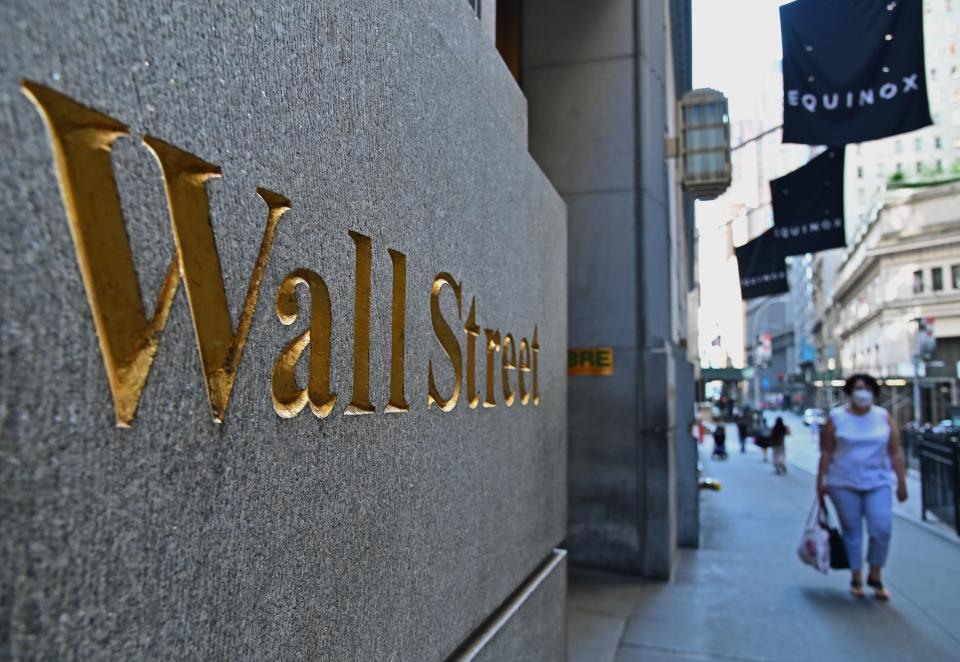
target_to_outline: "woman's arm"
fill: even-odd
[[[835,433],[835,429],[831,418],[829,415],[821,430],[820,439],[821,454],[816,482],[818,496],[823,497],[825,493],[825,478],[827,469],[832,460],[836,446]]]
[[[902,502],[907,499],[907,489],[905,479],[905,458],[902,449],[900,433],[892,416],[888,413],[888,421],[890,428],[890,438],[888,444],[888,451],[894,471],[897,477],[897,499]]]

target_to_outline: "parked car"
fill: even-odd
[[[954,421],[951,419],[946,419],[940,421],[935,425],[931,428],[932,432],[937,433],[952,433],[957,432],[957,428],[954,424]]]
[[[807,408],[803,414],[803,421],[804,425],[809,426],[815,423],[816,425],[821,426],[825,423],[825,414],[823,410],[818,408]]]

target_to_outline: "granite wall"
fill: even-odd
[[[682,204],[672,173],[675,163],[666,157],[664,136],[672,135],[670,116],[675,104],[675,68],[690,63],[674,42],[689,29],[670,30],[673,10],[683,3],[663,0],[525,0],[524,5],[524,83],[529,105],[531,151],[569,207],[569,344],[573,347],[612,347],[615,360],[611,375],[571,377],[569,385],[568,548],[570,565],[661,579],[670,578],[678,542],[678,499],[698,499],[689,487],[696,478],[695,450],[686,431],[693,408],[692,370],[676,332],[686,328],[676,301],[687,296],[686,282],[677,276],[688,269],[676,232],[678,209]],[[690,536],[696,511],[683,504],[684,536]],[[678,468],[685,472],[678,494]]]
[[[463,646],[544,561],[566,533],[566,229],[564,204],[526,151],[526,103],[466,0],[187,3],[15,0],[0,5],[0,192],[3,241],[0,245],[0,659],[443,659]],[[121,260],[124,236],[104,230],[112,197],[96,164],[111,166],[146,320],[165,282],[175,293],[129,427],[118,427],[114,400],[84,274]],[[277,360],[290,342],[312,330],[288,389],[312,388],[323,367],[323,297],[301,284],[278,320],[277,290],[295,269],[321,277],[329,295],[329,412],[277,396]],[[563,654],[563,579],[553,577],[517,616],[530,626],[501,629],[496,649],[536,660]],[[216,310],[215,263],[183,271],[201,241],[171,220],[167,197],[194,217],[205,192],[232,328],[214,335],[201,362],[196,334]],[[162,168],[147,146],[155,138],[222,171],[199,186],[191,170],[167,192]],[[123,309],[101,307],[101,330],[137,317],[136,304]],[[497,405],[470,407],[468,340],[475,338],[476,397]],[[274,242],[263,241],[269,211],[257,188],[272,190],[276,227]],[[40,107],[60,108],[61,151]],[[399,374],[409,411],[387,412]],[[405,256],[405,304],[398,306],[396,253]],[[106,279],[100,283],[107,304],[132,283]],[[108,135],[70,102],[114,120]],[[246,343],[224,344],[243,321],[242,309],[250,315]],[[348,406],[364,411],[363,374],[367,373],[372,414],[345,416]],[[229,395],[219,424],[207,393]],[[70,168],[87,188],[60,187]],[[78,221],[67,214],[70,207],[100,210]],[[398,309],[404,360],[396,364]],[[439,400],[428,408],[430,368]],[[503,337],[509,331],[519,355],[514,361]],[[265,258],[262,280],[253,276],[258,258]],[[501,351],[487,346],[498,330]]]

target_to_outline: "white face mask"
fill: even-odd
[[[852,400],[855,405],[859,407],[868,407],[872,405],[874,397],[872,390],[861,388],[853,391],[852,396]]]

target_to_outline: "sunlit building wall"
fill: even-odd
[[[914,378],[915,318],[934,318],[938,349],[924,372],[923,419],[932,421],[947,417],[949,404],[960,404],[957,375],[960,358],[960,182],[929,187],[892,191],[886,194],[884,206],[867,223],[843,256],[834,286],[831,303],[824,317],[830,327],[830,340],[838,350],[837,367],[844,373],[867,371],[898,383]],[[902,424],[913,416],[909,392],[896,393],[891,386],[889,396],[903,396],[887,403]]]
[[[859,224],[865,221],[873,207],[879,204],[887,184],[901,178],[906,182],[954,177],[960,177],[960,3],[956,0],[924,0],[924,28],[926,79],[933,125],[907,134],[848,146],[846,155],[845,194],[848,233],[852,235]]]

